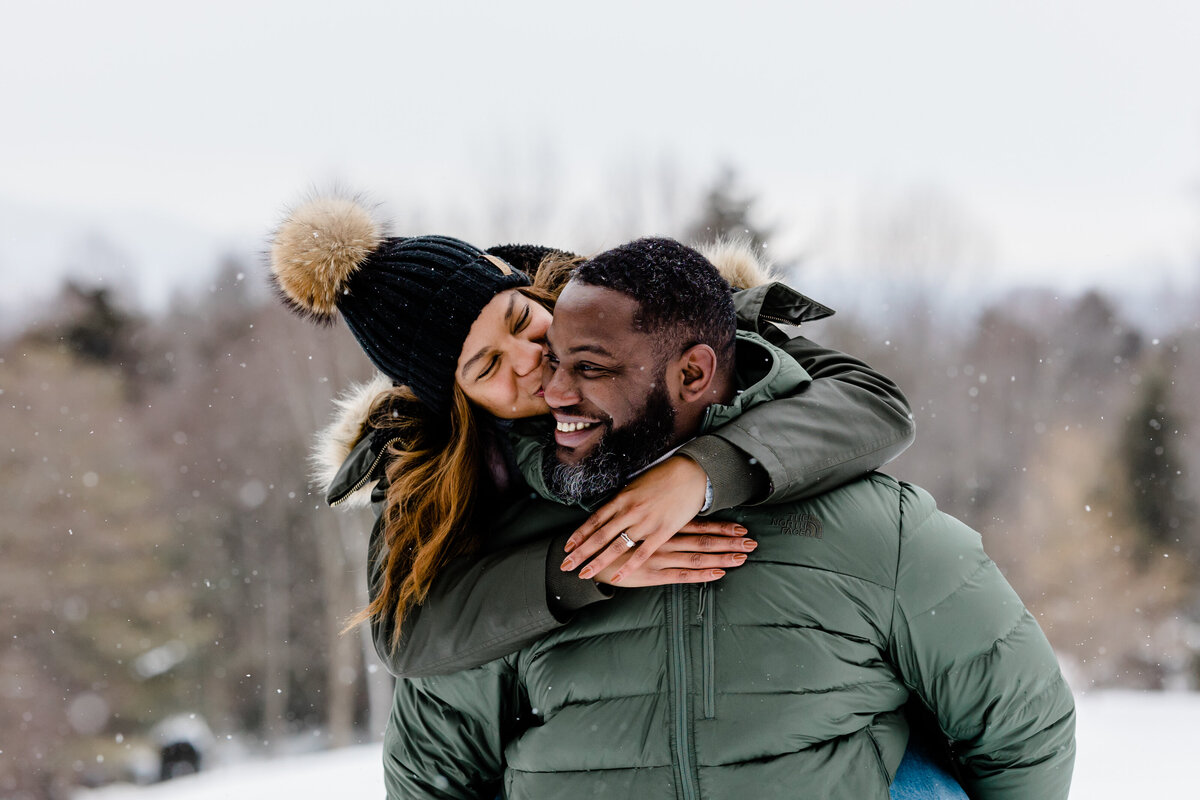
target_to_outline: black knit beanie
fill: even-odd
[[[500,258],[508,264],[523,272],[532,280],[537,274],[539,266],[546,257],[553,256],[564,258],[574,257],[573,253],[559,249],[544,246],[527,244],[505,244],[489,247],[486,252]]]
[[[522,271],[496,265],[483,251],[461,240],[443,236],[387,237],[366,206],[354,198],[317,198],[298,207],[276,230],[270,252],[273,280],[286,304],[302,315],[331,323],[339,312],[374,366],[396,382],[408,386],[427,407],[438,412],[448,410],[458,361],[466,335],[482,309],[497,293],[531,282]]]

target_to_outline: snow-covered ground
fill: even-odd
[[[1071,798],[1075,800],[1126,800],[1138,797],[1175,798],[1196,797],[1197,789],[1193,771],[1200,745],[1200,693],[1103,692],[1078,697],[1078,754]],[[324,800],[330,797],[367,798],[384,796],[378,744],[270,761],[245,763],[144,788],[117,786],[77,794],[76,800],[207,800],[216,796],[225,800],[260,800],[264,797],[287,797],[291,800]]]

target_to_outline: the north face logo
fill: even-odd
[[[771,518],[770,523],[779,527],[782,533],[787,534],[819,539],[823,538],[823,526],[821,520],[810,512],[802,512],[798,514],[781,515]]]

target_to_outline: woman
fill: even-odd
[[[385,379],[370,383],[342,405],[342,422],[327,433],[328,495],[334,505],[366,492],[383,506],[371,542],[371,603],[357,619],[371,620],[378,652],[394,673],[404,676],[450,672],[507,654],[569,620],[571,612],[612,595],[609,585],[638,586],[717,579],[755,547],[745,530],[723,523],[692,522],[695,514],[763,500],[809,495],[880,466],[910,444],[913,429],[906,402],[893,384],[857,361],[798,338],[788,341],[770,321],[798,323],[833,313],[776,283],[739,292],[740,322],[790,350],[815,379],[798,397],[771,402],[744,415],[736,435],[698,437],[664,462],[644,472],[570,536],[490,553],[485,538],[468,533],[511,504],[527,502],[506,438],[507,421],[547,413],[541,394],[542,341],[564,273],[544,248],[508,247],[485,252],[443,236],[388,239],[362,206],[351,201],[326,198],[300,207],[278,228],[272,248],[273,274],[285,301],[302,314],[330,322],[339,312]],[[742,287],[764,283],[751,255],[735,248],[709,257]],[[635,551],[609,545],[622,533],[641,544]],[[592,570],[575,579],[567,572],[590,559]]]
[[[631,555],[644,563],[623,565],[620,586],[715,580],[754,549],[754,542],[730,524],[690,522],[698,512],[810,495],[876,468],[902,451],[913,439],[907,402],[892,382],[855,360],[797,337],[785,346],[814,379],[802,393],[749,411],[735,429],[697,438],[635,480],[574,534],[491,553],[486,537],[467,534],[470,525],[526,499],[506,437],[507,420],[546,413],[540,390],[541,339],[550,321],[549,307],[565,276],[560,261],[538,270],[545,248],[507,247],[488,253],[446,237],[387,238],[367,209],[352,200],[324,197],[301,206],[278,228],[272,247],[272,273],[286,303],[302,314],[328,323],[339,313],[384,377],[346,403],[343,423],[330,436],[329,499],[336,504],[369,492],[383,507],[372,536],[371,604],[359,618],[371,620],[379,655],[395,674],[406,676],[451,672],[513,651],[566,621],[579,609],[612,596],[613,570],[578,576],[558,568],[569,545],[577,565],[624,533],[640,545]],[[787,339],[766,319],[797,323],[833,313],[779,284],[764,284],[737,294],[744,323],[781,344]],[[763,283],[766,276],[744,247],[715,252],[714,259],[741,284]],[[536,274],[534,282],[496,255]]]

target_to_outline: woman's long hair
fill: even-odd
[[[479,493],[479,482],[488,470],[485,448],[493,445],[481,434],[484,412],[473,406],[456,382],[453,388],[451,407],[436,413],[426,408],[408,387],[396,386],[376,397],[368,417],[369,428],[386,431],[389,441],[385,471],[388,484],[382,518],[382,535],[378,546],[384,550],[381,579],[371,603],[348,622],[347,629],[368,620],[391,618],[392,626],[390,646],[394,649],[401,639],[403,618],[412,605],[423,603],[437,574],[451,559],[471,553],[480,545],[478,537],[467,535]],[[542,261],[533,285],[519,291],[552,311],[554,303],[579,259],[555,254]],[[382,554],[372,552],[372,563]]]

